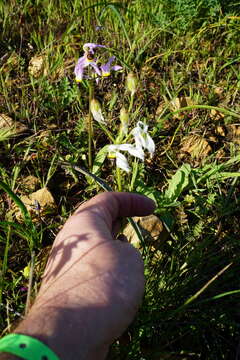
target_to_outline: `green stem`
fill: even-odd
[[[134,189],[134,187],[136,179],[138,172],[138,161],[135,157],[135,159],[133,163],[133,169],[131,181],[129,192],[130,191],[131,193]]]
[[[89,105],[88,124],[88,162],[89,168],[91,171],[93,163],[92,158],[92,147],[93,129],[93,124],[92,126],[93,121],[92,114],[90,108],[91,101],[93,98],[94,94],[94,90],[92,85],[89,81],[88,83],[89,95]]]
[[[8,228],[6,239],[6,242],[3,259],[1,271],[0,278],[0,305],[2,302],[2,298],[4,287],[4,285],[5,275],[7,271],[8,259],[9,246],[10,242],[11,234],[11,228],[9,225]]]
[[[88,121],[88,162],[89,168],[91,171],[92,167],[92,117],[90,113],[88,116],[87,123]]]
[[[121,169],[117,167],[116,170],[116,174],[118,187],[118,191],[120,192],[122,191],[122,187],[121,174]]]
[[[134,94],[135,93],[131,94],[129,107],[128,110],[129,114],[131,111],[133,106]]]
[[[29,276],[28,289],[26,302],[25,309],[25,315],[27,315],[29,311],[30,307],[31,296],[33,281],[34,270],[35,260],[35,251],[32,251],[31,255],[30,272]]]
[[[110,132],[103,124],[99,123],[99,124],[101,128],[104,132],[109,138],[114,144],[115,139],[114,141],[114,138]]]

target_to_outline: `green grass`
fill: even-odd
[[[8,2],[0,1],[0,112],[25,125],[29,129],[17,134],[17,129],[0,130],[0,270],[0,301],[1,305],[0,324],[1,333],[6,335],[24,313],[28,302],[25,287],[31,288],[31,300],[36,294],[48,252],[58,230],[77,205],[101,190],[99,184],[63,163],[72,163],[88,169],[89,88],[87,83],[75,84],[73,71],[75,63],[82,54],[82,45],[88,41],[107,45],[124,69],[95,86],[95,97],[100,101],[110,135],[94,121],[93,126],[94,135],[91,145],[94,172],[116,191],[120,182],[124,190],[138,191],[155,199],[158,205],[156,212],[168,229],[170,236],[155,249],[145,245],[144,254],[147,284],[144,301],[137,318],[122,338],[113,345],[109,359],[234,359],[239,357],[239,307],[240,297],[238,276],[239,260],[239,215],[240,205],[239,182],[240,145],[239,72],[239,52],[240,7],[238,2],[181,0],[168,2],[155,0],[117,1],[49,1],[13,0]],[[119,113],[123,106],[130,109],[131,129],[139,119],[147,123],[156,144],[156,152],[153,159],[133,164],[133,174],[116,176],[115,166],[101,149],[119,135]],[[30,174],[39,180],[36,190],[47,186],[55,199],[56,207],[47,209],[43,215],[27,210],[21,198],[34,192],[22,181]],[[138,76],[138,87],[131,106],[131,97],[125,86],[125,79],[130,70]],[[42,57],[43,66],[36,78],[29,73],[29,63],[34,56]],[[16,214],[15,208],[19,208],[23,214],[22,221]],[[28,274],[33,269],[33,280]]]

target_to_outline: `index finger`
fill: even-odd
[[[78,214],[83,211],[94,210],[94,214],[103,219],[110,228],[112,224],[118,217],[146,216],[150,214],[154,211],[155,207],[154,201],[143,195],[125,192],[106,192],[100,194],[96,196],[79,207],[75,214]]]

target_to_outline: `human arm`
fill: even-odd
[[[141,301],[144,289],[143,262],[138,251],[129,244],[118,240],[114,240],[119,229],[119,218],[127,216],[142,216],[150,214],[154,208],[153,202],[145,197],[128,193],[103,193],[83,204],[68,220],[56,238],[47,265],[39,293],[27,317],[14,332],[32,336],[40,340],[50,347],[63,360],[73,360],[77,359],[100,360],[105,358],[110,344],[124,331],[133,319]],[[8,355],[4,358],[1,353],[0,360],[18,359]]]

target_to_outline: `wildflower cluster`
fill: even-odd
[[[144,150],[147,150],[152,157],[155,150],[155,145],[153,140],[148,133],[148,126],[141,121],[139,121],[136,126],[131,132],[134,138],[135,143],[134,145],[129,143],[121,144],[114,144],[108,146],[109,156],[111,158],[116,158],[116,166],[129,173],[131,169],[128,163],[126,156],[119,151],[126,151],[131,155],[143,161],[144,161]]]
[[[83,56],[79,58],[74,70],[77,82],[81,82],[84,78],[86,79],[90,79],[91,77],[85,74],[84,73],[85,68],[89,67],[89,66],[93,69],[92,77],[95,77],[97,82],[98,82],[100,77],[106,77],[110,75],[111,71],[118,71],[122,69],[123,68],[119,65],[112,65],[112,64],[115,60],[115,56],[111,56],[105,64],[99,65],[99,60],[95,56],[95,49],[98,48],[105,48],[106,50],[106,46],[93,43],[87,43],[83,45],[84,54]]]
[[[132,108],[133,104],[133,100],[138,86],[138,82],[135,74],[131,72],[128,75],[126,79],[126,88],[128,93],[130,93],[130,102],[128,112],[123,106],[120,111],[120,117],[121,125],[119,129],[118,135],[114,141],[114,136],[108,136],[114,143],[107,146],[108,158],[116,159],[116,167],[127,172],[131,172],[127,156],[130,155],[144,162],[145,154],[145,150],[147,150],[152,158],[155,148],[155,144],[148,132],[148,125],[141,121],[138,121],[135,127],[131,130],[129,130],[129,112]],[[84,54],[78,61],[75,68],[76,81],[82,81],[82,79],[89,79],[95,77],[98,83],[99,78],[102,78],[110,75],[111,71],[117,71],[122,69],[122,67],[118,65],[112,65],[115,59],[115,56],[111,56],[105,64],[101,64],[95,53],[96,49],[101,48],[107,49],[106,46],[93,43],[87,43],[83,45]],[[104,131],[109,135],[108,124],[103,115],[100,102],[95,98],[90,97],[89,101],[90,109],[93,119],[98,122]],[[91,67],[92,73],[88,74],[88,75],[84,73],[85,68]]]

